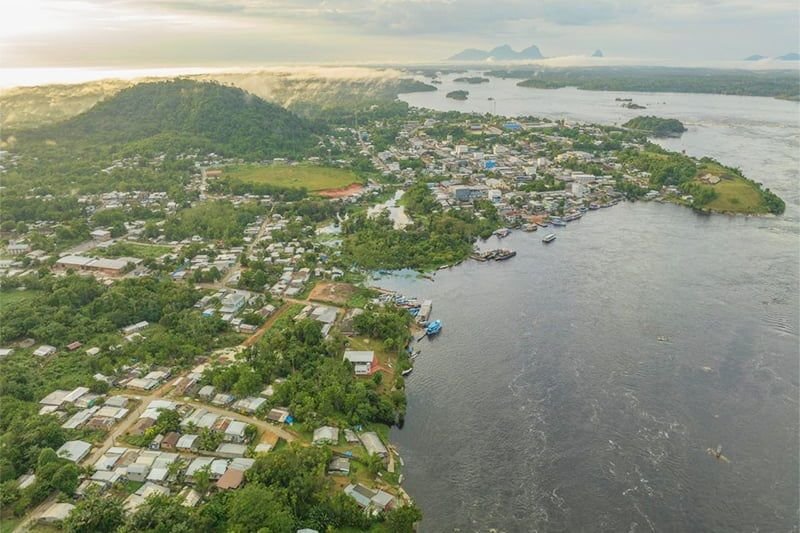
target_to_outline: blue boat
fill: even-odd
[[[441,330],[442,324],[440,320],[435,320],[429,324],[426,328],[426,335],[430,335],[429,336],[438,334]]]

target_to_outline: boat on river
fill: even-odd
[[[556,235],[551,233],[551,234],[546,235],[542,240],[543,243],[549,243],[555,240],[556,239]]]
[[[438,334],[442,330],[442,325],[441,321],[437,319],[426,326],[426,335],[431,336]]]
[[[550,219],[550,225],[562,227],[567,225],[567,224],[563,219],[556,217]]]

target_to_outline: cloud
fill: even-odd
[[[487,48],[506,43],[518,48],[537,43],[546,55],[586,54],[599,47],[609,55],[644,55],[682,57],[735,58],[757,52],[773,56],[797,49],[800,21],[795,0],[771,0],[757,3],[750,0],[589,0],[26,0],[3,12],[0,29],[5,38],[0,47],[5,62],[19,66],[39,64],[120,64],[134,61],[150,64],[238,64],[280,61],[401,61],[441,59],[469,46]]]

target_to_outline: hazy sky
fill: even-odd
[[[519,49],[535,43],[546,56],[585,55],[600,47],[607,56],[678,60],[732,60],[756,53],[772,56],[800,50],[798,0],[784,0],[328,0],[2,0],[0,11],[0,59],[3,67],[110,66],[141,67],[187,65],[215,66],[299,62],[436,61],[467,47],[488,48],[505,42]]]

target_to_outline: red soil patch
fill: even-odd
[[[340,198],[354,196],[360,193],[364,188],[362,185],[355,183],[343,188],[327,189],[319,191],[315,194],[328,198]]]

